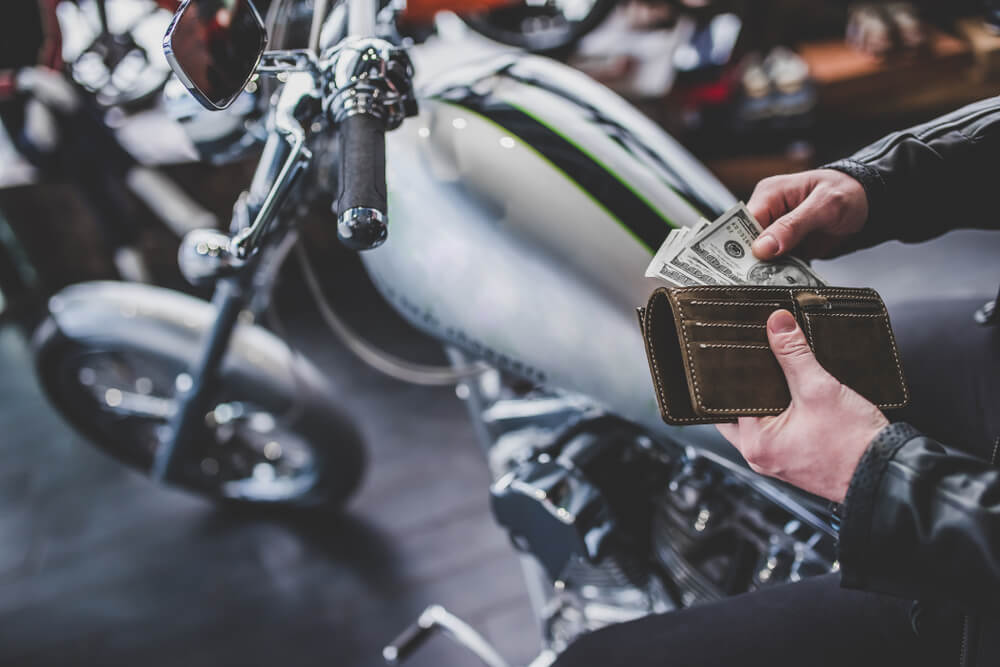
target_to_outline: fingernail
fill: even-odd
[[[797,324],[791,313],[785,310],[777,310],[769,317],[768,326],[771,332],[777,334],[788,333],[796,329]]]
[[[773,236],[765,234],[760,236],[753,242],[752,247],[754,254],[760,258],[768,258],[777,254],[779,249],[779,245],[777,241]]]

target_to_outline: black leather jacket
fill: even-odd
[[[962,636],[956,650],[956,664],[982,666],[1000,665],[1000,468],[995,467],[1000,444],[985,445],[991,460],[960,453],[923,435],[906,423],[887,426],[869,446],[855,473],[844,504],[839,546],[843,586],[911,598],[955,604],[966,614]],[[999,228],[997,175],[1000,164],[1000,97],[979,102],[930,122],[888,136],[845,160],[828,165],[860,180],[869,198],[869,222],[849,250],[891,239],[919,242],[958,227]]]

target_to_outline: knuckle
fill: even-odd
[[[847,209],[849,202],[849,196],[847,192],[840,188],[832,188],[827,194],[827,205],[832,211],[836,215],[842,214]]]
[[[771,455],[770,448],[764,443],[758,440],[751,443],[743,448],[742,454],[747,463],[757,472],[761,472],[767,469],[770,463]]]
[[[759,181],[756,186],[755,190],[759,190],[764,191],[774,189],[775,186],[780,179],[780,176],[768,176]]]
[[[798,390],[799,397],[804,401],[812,403],[817,402],[828,403],[836,400],[839,395],[842,385],[830,376],[818,374],[808,378],[799,385]]]
[[[764,178],[757,183],[752,194],[753,195],[762,196],[766,197],[775,195],[783,189],[789,176],[781,175],[776,175]]]
[[[806,358],[812,355],[812,352],[800,331],[797,329],[791,332],[779,335],[777,340],[776,351],[783,356],[790,359],[797,359]]]

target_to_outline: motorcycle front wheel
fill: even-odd
[[[342,505],[358,487],[365,467],[365,452],[361,437],[351,422],[329,401],[313,370],[289,368],[291,362],[265,345],[252,345],[263,340],[282,347],[283,343],[254,326],[254,336],[243,330],[222,368],[216,390],[208,401],[196,441],[183,448],[189,453],[170,483],[220,501],[246,505],[305,508],[333,508]],[[169,421],[176,409],[175,395],[191,386],[191,336],[163,325],[162,319],[128,311],[129,327],[104,326],[88,335],[81,335],[81,322],[67,315],[65,303],[36,330],[34,348],[37,377],[51,403],[76,430],[113,458],[146,474],[150,471],[157,449],[169,434]],[[187,328],[200,329],[199,322],[188,313]],[[209,304],[181,295],[174,295],[201,305]],[[166,291],[139,285],[144,290]]]

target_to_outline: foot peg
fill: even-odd
[[[508,667],[508,664],[486,640],[468,624],[438,605],[432,605],[423,611],[415,623],[408,627],[391,643],[382,650],[383,657],[389,665],[398,665],[404,661],[437,632],[442,632],[456,643],[473,653],[488,667]]]

